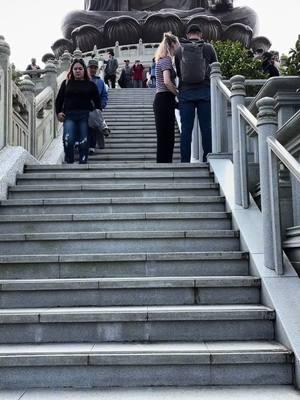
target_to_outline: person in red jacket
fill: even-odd
[[[140,60],[136,60],[134,66],[132,67],[132,71],[133,87],[136,88],[142,88],[143,86],[143,74],[144,68],[142,64],[141,65]]]

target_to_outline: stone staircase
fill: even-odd
[[[109,103],[105,113],[105,118],[113,134],[106,141],[105,149],[97,151],[97,155],[92,157],[90,162],[123,161],[133,161],[137,162],[142,161],[156,162],[156,134],[152,102],[153,104],[154,93],[153,89],[126,89],[122,90],[111,90],[109,96]],[[176,140],[174,152],[174,161],[180,161],[179,132],[176,128]],[[123,151],[126,147],[126,153]]]
[[[239,232],[232,229],[231,216],[225,209],[225,201],[207,164],[155,164],[155,135],[151,105],[153,94],[150,90],[124,90],[111,92],[111,104],[105,116],[113,130],[105,150],[96,154],[88,165],[28,166],[18,178],[16,186],[10,188],[8,200],[2,201],[0,211],[0,388],[65,387],[84,388],[122,386],[180,386],[262,384],[293,384],[293,353],[275,341],[275,311],[261,304],[259,279],[249,275],[248,254],[240,250]],[[119,110],[124,102],[128,103],[121,114]]]

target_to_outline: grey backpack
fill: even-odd
[[[181,75],[181,79],[183,83],[192,84],[202,83],[205,79],[208,67],[206,59],[204,57],[204,50],[205,42],[189,42],[187,43],[181,43],[181,56],[180,65]]]

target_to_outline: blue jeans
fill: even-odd
[[[179,107],[181,119],[181,125],[182,129],[181,136],[181,162],[190,162],[191,156],[191,148],[192,134],[194,125],[195,113],[197,109],[197,113],[202,135],[202,145],[204,153],[203,156],[203,160],[205,163],[208,152],[210,154],[212,150],[211,127],[211,114],[210,91],[210,86],[203,86],[196,89],[191,89],[180,92],[179,97]]]
[[[89,111],[74,111],[66,114],[64,123],[63,140],[65,155],[65,161],[69,164],[74,163],[74,146],[76,141],[80,142],[79,143],[79,163],[86,163],[88,158],[88,119]]]

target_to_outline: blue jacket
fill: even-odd
[[[96,76],[92,78],[92,80],[96,85],[98,89],[101,101],[101,109],[105,109],[106,105],[107,107],[108,97],[108,93],[106,89],[106,87],[103,81],[99,76]]]

